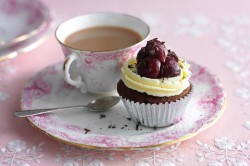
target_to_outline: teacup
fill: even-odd
[[[61,46],[66,58],[63,66],[64,78],[66,82],[80,89],[82,93],[88,92],[92,93],[103,94],[115,91],[116,89],[116,85],[121,76],[121,72],[120,69],[124,62],[129,59],[135,56],[137,52],[142,46],[146,40],[149,34],[150,30],[148,25],[144,22],[136,17],[124,14],[116,13],[102,12],[104,13],[98,13],[86,14],[75,17],[68,20],[62,23],[56,30],[55,35]],[[90,28],[95,27],[103,27],[106,26],[110,26],[124,28],[131,30],[139,34],[142,39],[131,46],[115,50],[103,51],[95,51],[86,49],[72,48],[72,46],[68,45],[65,41],[69,36],[79,31]]]

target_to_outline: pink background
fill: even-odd
[[[52,33],[42,45],[28,53],[24,53],[13,59],[0,63],[0,132],[1,136],[0,141],[0,163],[8,159],[13,159],[13,154],[20,155],[33,146],[43,142],[40,146],[43,151],[38,154],[33,154],[41,161],[27,160],[21,157],[21,164],[38,165],[132,165],[140,166],[159,165],[204,165],[213,165],[220,164],[224,165],[241,164],[250,165],[250,150],[246,148],[250,146],[250,114],[249,110],[250,102],[250,55],[250,3],[246,0],[238,0],[208,1],[194,0],[187,2],[179,0],[173,1],[163,0],[151,1],[139,0],[135,1],[109,0],[104,1],[90,0],[83,1],[79,0],[64,1],[58,0],[43,0],[52,10],[54,17],[55,25],[53,29],[64,20],[73,16],[84,13],[102,11],[110,11],[126,13],[137,16],[146,21],[150,26],[152,30],[151,37],[157,37],[161,40],[166,41],[166,46],[172,48],[180,56],[193,61],[206,67],[218,76],[227,92],[227,106],[224,114],[216,124],[204,132],[193,138],[172,147],[172,154],[165,152],[169,147],[165,147],[157,151],[145,151],[139,155],[135,151],[115,152],[110,152],[112,157],[96,153],[92,156],[92,151],[84,149],[81,150],[81,155],[86,154],[93,157],[82,157],[81,159],[71,158],[66,154],[75,150],[68,151],[63,150],[64,145],[54,140],[32,128],[25,119],[14,118],[11,113],[20,109],[20,99],[21,91],[26,81],[33,75],[42,69],[47,66],[63,60],[64,57],[60,47]],[[218,157],[218,160],[210,156],[205,156],[202,161],[201,157],[205,152],[206,145],[202,144],[206,144],[216,150],[211,153]],[[15,161],[12,165],[18,165],[18,160]],[[229,158],[235,159],[230,162]]]

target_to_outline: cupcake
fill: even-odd
[[[191,73],[189,69],[190,65],[183,59],[179,57],[172,51],[166,48],[165,44],[156,38],[147,42],[146,46],[141,48],[136,57],[125,62],[121,69],[122,73],[122,79],[118,81],[117,88],[118,93],[122,98],[122,100],[129,114],[133,121],[142,125],[150,127],[164,127],[169,126],[178,122],[182,119],[187,105],[190,98],[193,87],[189,80]]]

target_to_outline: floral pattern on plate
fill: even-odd
[[[37,128],[43,131],[53,137],[59,140],[76,145],[85,147],[106,148],[115,150],[118,149],[150,147],[187,139],[193,136],[212,125],[223,113],[225,102],[225,93],[218,79],[205,68],[190,61],[192,74],[191,81],[194,86],[194,92],[185,114],[183,120],[176,124],[169,127],[155,129],[137,125],[136,123],[132,122],[122,102],[112,108],[106,112],[98,113],[85,110],[74,110],[70,112],[58,112],[36,116],[28,117],[29,121]],[[23,109],[42,108],[76,105],[85,104],[98,96],[91,94],[81,94],[77,89],[71,88],[65,88],[65,84],[61,70],[62,64],[60,63],[46,68],[32,78],[26,85],[22,93],[21,104]]]

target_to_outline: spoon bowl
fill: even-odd
[[[39,109],[27,110],[23,110],[14,112],[13,115],[16,117],[26,117],[34,115],[38,115],[52,112],[59,111],[64,111],[71,110],[77,108],[86,108],[90,111],[96,112],[105,111],[109,108],[115,105],[120,102],[120,97],[118,96],[107,96],[101,98],[95,99],[91,101],[86,105],[71,106],[56,108]]]
[[[115,105],[120,101],[120,97],[116,96],[110,96],[106,97],[100,98],[90,101],[86,106],[86,108],[90,109],[91,111],[95,111],[99,112],[100,111],[104,111],[109,108]]]

